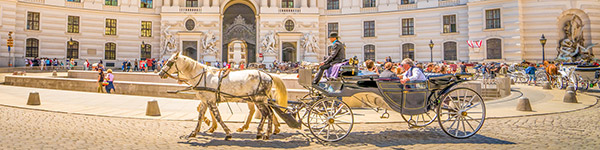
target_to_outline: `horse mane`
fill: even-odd
[[[189,57],[184,55],[181,55],[177,57],[183,58],[184,62],[186,62],[188,64],[193,64],[195,63],[196,65],[201,67],[204,68],[211,73],[215,73],[220,69],[215,67],[214,67],[203,64]]]

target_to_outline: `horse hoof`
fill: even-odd
[[[269,140],[269,136],[263,136],[263,140]]]
[[[242,128],[240,128],[235,131],[239,132],[243,132],[245,130]]]
[[[280,131],[279,129],[275,129],[273,133],[273,135],[275,135],[281,132]]]
[[[258,135],[257,134],[256,139],[261,139],[262,137],[262,135]]]
[[[215,129],[211,129],[206,132],[210,133],[214,133]]]
[[[232,137],[233,136],[229,135],[225,137],[225,141],[226,139],[227,141],[231,139]]]

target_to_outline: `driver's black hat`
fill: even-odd
[[[338,33],[336,32],[332,32],[329,34],[329,38],[337,38],[338,37]]]

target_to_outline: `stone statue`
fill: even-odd
[[[278,38],[276,34],[272,31],[268,32],[263,38],[261,42],[261,47],[264,53],[271,54],[276,54],[276,48],[278,44]]]
[[[178,41],[174,35],[169,30],[171,26],[172,25],[166,25],[165,29],[164,27],[162,33],[163,44],[161,49],[161,53],[160,57],[162,58],[164,56],[171,56],[169,55],[177,51],[178,45]]]
[[[301,41],[302,42],[302,46],[304,49],[306,54],[307,53],[315,53],[315,52],[318,48],[318,43],[317,39],[314,34],[313,34],[311,30],[309,33],[305,33]]]
[[[204,50],[204,54],[210,54],[215,55],[217,54],[216,43],[217,39],[215,35],[212,31],[209,30],[209,31],[204,34],[204,38],[203,38],[201,43]]]
[[[594,58],[594,56],[591,48],[598,44],[597,43],[586,46],[584,46],[585,44],[583,36],[583,28],[584,26],[582,21],[579,17],[575,15],[572,19],[566,22],[563,28],[563,32],[565,33],[565,37],[560,41],[557,49],[558,53],[557,59],[563,61],[571,62],[580,61],[589,61]]]

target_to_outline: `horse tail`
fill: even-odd
[[[288,94],[287,90],[283,81],[280,77],[272,75],[273,85],[274,85],[276,89],[275,92],[275,96],[277,97],[276,101],[279,106],[286,107],[288,106],[288,100],[287,102],[288,97],[287,93]]]

